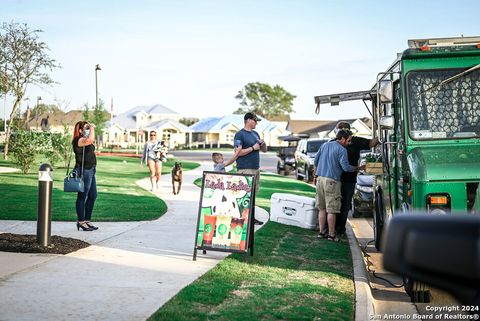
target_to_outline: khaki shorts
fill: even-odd
[[[255,190],[256,194],[259,190],[260,182],[260,170],[258,169],[241,169],[236,171],[238,172],[236,173],[243,174],[255,175]]]
[[[317,190],[316,196],[317,206],[320,209],[326,209],[326,213],[336,214],[340,213],[341,205],[341,181],[336,181],[330,178],[322,177],[317,177],[317,182],[316,186]]]

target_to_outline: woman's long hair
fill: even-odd
[[[83,136],[83,134],[79,132],[81,128],[83,131],[84,126],[89,122],[85,121],[78,121],[75,126],[74,128],[74,132],[72,140],[72,143],[75,138]]]

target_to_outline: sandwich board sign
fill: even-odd
[[[208,250],[226,252],[247,253],[249,248],[253,255],[253,226],[255,190],[255,175],[205,171],[203,174],[200,198],[194,249],[193,260],[196,260],[197,250],[203,250],[203,254]]]

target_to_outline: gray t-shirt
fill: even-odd
[[[215,164],[214,165],[214,171],[221,172],[226,172],[225,166],[224,163],[217,163]]]

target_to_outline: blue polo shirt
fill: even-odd
[[[341,145],[337,140],[333,140],[323,144],[320,149],[317,153],[314,162],[316,169],[316,176],[326,177],[330,178],[336,181],[340,181],[341,177],[343,171],[348,172],[354,171],[354,167],[348,163],[348,156],[346,148]]]
[[[258,133],[253,130],[249,131],[242,129],[236,133],[234,137],[234,147],[236,148],[242,145],[242,149],[249,148],[256,144],[260,137]],[[236,161],[237,169],[259,169],[260,165],[260,159],[259,150],[251,152],[244,156],[238,157]]]

